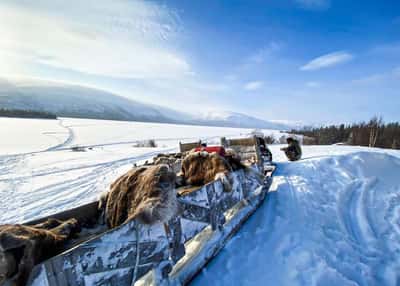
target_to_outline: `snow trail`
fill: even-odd
[[[58,121],[58,125],[63,128],[67,130],[68,135],[64,141],[59,144],[56,145],[48,148],[44,151],[49,151],[58,150],[63,147],[68,145],[73,141],[75,136],[72,128],[64,123],[64,119],[59,118]]]
[[[380,285],[400,285],[400,179],[397,175],[400,169],[400,159],[389,155],[370,152],[359,152],[345,155],[307,159],[293,163],[279,162],[270,192],[264,203],[243,227],[237,235],[191,284],[195,285]]]

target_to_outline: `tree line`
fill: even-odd
[[[16,109],[8,109],[0,108],[0,117],[4,117],[23,118],[32,118],[53,119],[57,119],[56,115],[52,113],[43,111],[24,110]]]
[[[346,125],[344,124],[319,127],[306,127],[300,130],[292,130],[291,133],[300,134],[305,136],[303,140],[305,144],[327,145],[341,143],[351,145],[375,147],[396,149],[400,149],[400,126],[399,122],[384,123],[381,117],[374,117],[367,122],[363,122]]]

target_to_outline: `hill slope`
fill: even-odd
[[[0,90],[0,108],[25,109],[50,112],[65,117],[78,117],[100,119],[136,121],[169,122],[173,122],[174,120],[162,114],[157,108],[103,91],[95,89],[76,86],[47,86],[29,86],[19,87],[14,89]]]
[[[217,111],[213,111],[215,112],[210,112],[206,113],[201,117],[196,120],[199,122],[204,122],[209,125],[216,126],[223,126],[228,127],[232,126],[244,128],[255,128],[287,130],[289,127],[289,125],[283,124],[276,122],[263,120],[255,117],[246,115],[241,113],[226,111],[221,112]]]
[[[205,116],[196,116],[164,107],[147,104],[116,95],[106,91],[74,85],[50,84],[36,83],[28,85],[16,85],[4,80],[0,80],[0,108],[11,109],[17,109],[49,112],[61,117],[70,117],[100,119],[168,123],[230,127],[253,128],[278,129],[288,129],[287,125],[262,120],[257,118],[234,112],[210,113]]]

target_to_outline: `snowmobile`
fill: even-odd
[[[112,229],[108,229],[99,210],[97,201],[72,209],[26,223],[26,225],[33,225],[44,221],[49,218],[64,220],[75,217],[83,227],[79,237],[69,242],[62,253],[36,265],[31,272],[27,285],[32,286],[76,286],[109,285],[113,286],[148,285],[184,285],[190,282],[195,276],[223,247],[253,212],[255,212],[264,199],[272,182],[272,175],[275,169],[271,161],[262,156],[259,141],[256,136],[248,138],[231,139],[221,138],[221,145],[235,150],[248,165],[248,169],[231,172],[229,176],[232,183],[232,190],[226,193],[221,181],[217,180],[200,187],[186,186],[177,189],[179,208],[178,214],[165,224],[143,225],[135,220],[130,221]],[[193,143],[180,143],[180,151],[184,152],[201,146],[200,142]]]

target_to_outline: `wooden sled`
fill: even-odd
[[[263,201],[272,181],[273,166],[264,176],[264,165],[256,163],[245,170],[240,170],[229,174],[232,190],[228,193],[219,179],[201,187],[186,187],[178,189],[179,213],[166,224],[150,225],[141,225],[134,220],[109,230],[100,222],[101,218],[95,202],[50,216],[54,218],[65,220],[73,217],[79,220],[84,226],[81,236],[67,245],[64,252],[35,266],[26,285],[35,286],[82,286],[103,285],[118,286],[145,285],[185,285],[221,250],[226,243]],[[36,224],[48,218],[39,219],[26,224]]]

